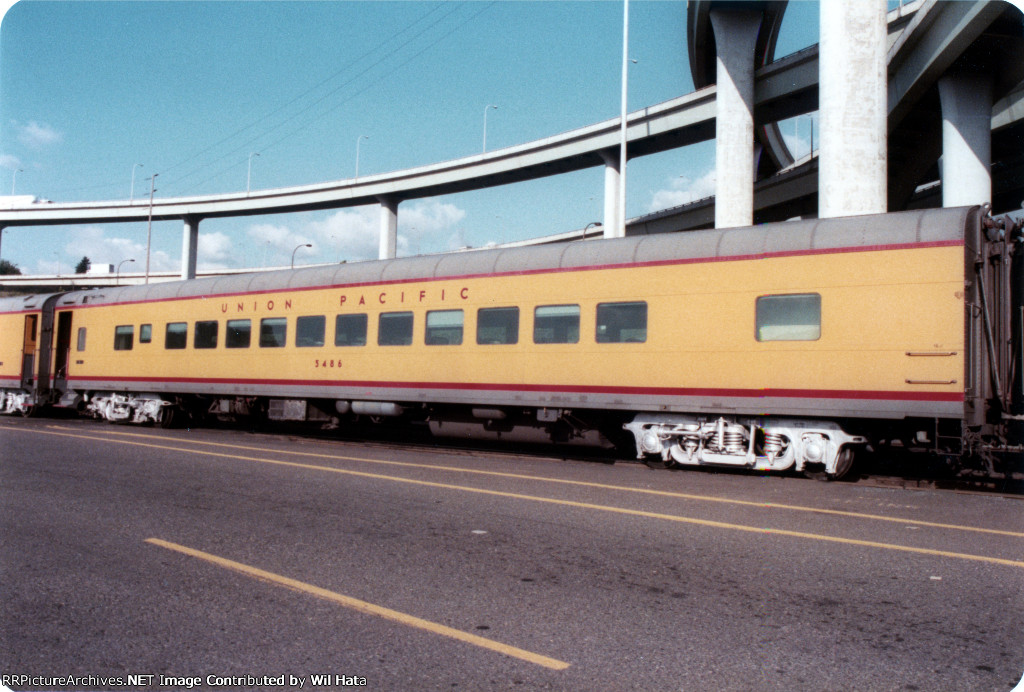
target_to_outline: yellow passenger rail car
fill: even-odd
[[[997,229],[978,207],[770,224],[754,227],[461,253],[70,293],[36,299],[38,314],[12,300],[0,304],[4,357],[0,376],[9,412],[50,403],[81,408],[109,420],[173,424],[187,416],[246,415],[282,420],[366,421],[384,417],[445,423],[474,421],[490,431],[534,425],[560,440],[594,429],[615,440],[627,435],[638,456],[683,465],[729,465],[765,470],[817,470],[836,478],[847,471],[859,444],[905,438],[951,455],[1016,450],[1011,428],[1024,403],[1020,380],[1021,241],[1018,229]],[[33,346],[26,335],[30,318],[52,326],[39,340],[33,390],[17,360]]]

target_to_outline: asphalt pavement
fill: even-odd
[[[882,488],[746,473],[653,471],[640,464],[568,460],[552,456],[368,443],[227,430],[166,430],[74,420],[0,418],[0,674],[11,689],[738,690],[1011,690],[1024,670],[1024,500],[994,495]]]

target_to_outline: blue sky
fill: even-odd
[[[171,197],[245,190],[250,168],[252,189],[306,184],[353,177],[358,143],[360,175],[382,173],[480,153],[487,107],[487,150],[512,146],[618,116],[620,98],[622,3],[613,1],[333,2],[112,2],[24,0],[9,8],[0,26],[0,194],[34,195],[55,201],[124,199],[148,195],[148,176],[158,172],[156,197]],[[399,255],[405,255],[528,238],[581,228],[603,216],[603,170],[597,168],[526,183],[404,203],[399,208]],[[207,220],[200,227],[199,268],[281,265],[299,242],[314,244],[297,255],[297,264],[374,258],[378,241],[375,206],[310,213]],[[630,111],[692,92],[685,36],[685,2],[630,0]],[[98,264],[145,257],[145,223],[5,229],[0,254],[29,273],[66,272],[85,254]],[[635,216],[713,193],[714,148],[711,142],[629,161],[627,215]],[[817,4],[791,2],[776,55],[782,56],[817,41]],[[154,222],[154,269],[180,268],[181,223]],[[798,136],[806,150],[810,120],[804,119]]]

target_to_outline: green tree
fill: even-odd
[[[21,270],[15,265],[7,260],[0,260],[0,275],[21,275]]]
[[[85,274],[89,269],[91,265],[91,260],[87,256],[83,256],[83,257],[76,266],[75,271],[76,274]]]

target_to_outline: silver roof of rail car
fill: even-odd
[[[59,300],[57,306],[149,301],[326,286],[339,286],[543,270],[550,269],[611,265],[679,259],[729,257],[847,247],[860,247],[963,239],[969,216],[979,214],[980,207],[958,207],[850,217],[779,222],[750,227],[681,232],[603,240],[590,240],[529,247],[483,250],[243,274],[137,286],[114,287],[68,293]],[[8,308],[6,302],[0,302],[0,311],[25,308]]]
[[[46,300],[52,296],[60,295],[56,293],[49,293],[47,294],[34,294],[13,296],[0,298],[0,313],[28,311],[41,309]]]

